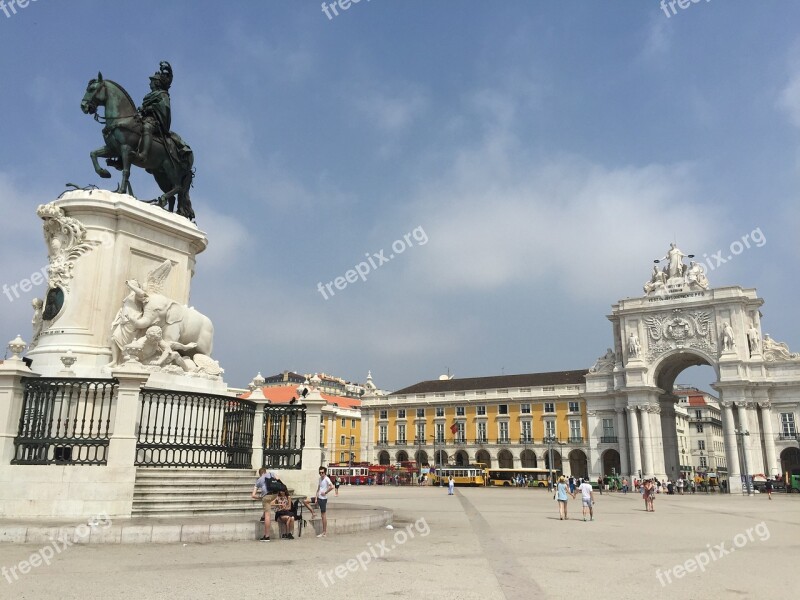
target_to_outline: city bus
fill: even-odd
[[[336,478],[341,478],[342,484],[362,485],[366,485],[370,476],[369,466],[361,464],[355,465],[341,464],[336,463],[327,465],[327,473],[332,482],[336,482]]]
[[[503,486],[505,487],[516,486],[520,475],[524,481],[523,487],[548,487],[548,478],[551,472],[550,470],[543,468],[490,468],[488,471],[488,485],[493,486]],[[561,472],[555,469],[552,471],[554,478],[557,479]]]
[[[486,479],[486,469],[481,465],[471,465],[469,466],[437,466],[436,469],[431,471],[431,475],[432,485],[447,485],[451,476],[456,486],[484,486]]]

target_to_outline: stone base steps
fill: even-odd
[[[240,516],[258,516],[262,511],[261,502],[252,500],[250,496],[257,474],[254,470],[210,469],[168,469],[138,468],[136,475],[132,512],[132,517],[185,517],[223,515]]]

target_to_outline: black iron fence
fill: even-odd
[[[264,405],[263,457],[262,466],[278,469],[300,469],[302,465],[302,450],[305,444],[306,407],[302,405]]]
[[[138,421],[136,465],[146,467],[242,468],[247,469],[252,468],[252,447],[255,404],[247,400],[226,396],[145,388],[141,390]]]
[[[42,465],[52,464],[71,465],[107,465],[111,418],[111,408],[118,384],[117,379],[43,378],[27,378],[22,379],[24,394],[18,432],[15,442],[15,454],[11,464]]]

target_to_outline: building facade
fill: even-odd
[[[419,383],[384,396],[365,395],[362,404],[362,453],[369,462],[385,465],[414,460],[420,466],[483,464],[503,468],[532,467],[549,468],[549,459],[552,450],[553,468],[578,476],[588,475],[586,402],[583,396],[586,370],[573,371],[460,379],[443,378]]]

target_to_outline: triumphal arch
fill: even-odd
[[[664,260],[655,265],[641,297],[623,299],[612,307],[611,320],[614,344],[588,372],[586,388],[589,432],[600,430],[600,423],[613,419],[617,435],[610,439],[597,435],[591,436],[592,473],[603,472],[600,463],[604,451],[616,449],[619,453],[620,471],[626,475],[675,479],[680,473],[673,387],[679,374],[692,365],[708,365],[714,368],[722,415],[722,425],[731,491],[741,490],[743,464],[749,473],[775,475],[796,464],[799,455],[795,421],[800,399],[800,355],[790,352],[787,346],[762,333],[761,308],[764,302],[754,289],[736,286],[711,288],[701,265],[690,259],[673,243]]]

